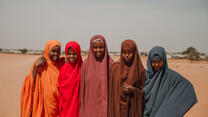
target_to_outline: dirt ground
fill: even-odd
[[[20,115],[20,94],[23,81],[27,74],[30,72],[31,66],[34,60],[38,58],[40,56],[34,55],[24,55],[8,54],[4,54],[0,53],[0,90],[1,91],[0,96],[0,117],[19,117]],[[208,100],[207,102],[208,96],[208,77],[207,79],[208,73],[208,62],[203,62],[203,61],[191,63],[187,60],[179,60],[169,59],[168,61],[169,67],[178,72],[187,78],[194,86],[197,95],[198,101],[198,103],[191,109],[189,111],[185,116],[186,117],[208,117],[208,112],[206,108],[207,106],[208,108]],[[142,61],[145,67],[147,58],[143,56]],[[113,59],[118,60],[118,57],[113,57]]]

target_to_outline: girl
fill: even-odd
[[[90,47],[87,59],[84,62],[82,68],[81,87],[81,102],[80,117],[107,117],[107,113],[108,93],[108,83],[109,69],[113,61],[108,54],[108,51],[106,42],[103,36],[99,35],[94,35],[96,36],[93,36],[90,42]]]
[[[108,116],[111,117],[142,117],[143,107],[143,92],[142,88],[144,84],[145,78],[145,70],[141,61],[135,42],[132,40],[126,40],[121,44],[121,49],[120,60],[114,64],[113,65],[110,71],[109,88],[109,107]]]
[[[64,63],[64,58],[59,58],[60,54],[60,50],[61,46],[60,42],[59,42],[55,40],[51,40],[47,42],[47,43],[44,50],[44,56],[37,59],[39,60],[35,61],[32,67],[30,74],[24,79],[21,95],[21,117],[32,117],[30,116],[37,117],[57,117],[58,115],[58,99],[59,95],[58,88],[58,80],[59,70]]]
[[[191,83],[186,79],[182,76],[176,72],[168,68],[168,66],[165,49],[159,46],[154,47],[150,50],[149,55],[147,62],[147,65],[148,69],[146,73],[146,78],[145,85],[143,89],[145,93],[145,102],[144,117],[183,117],[183,116],[197,101],[197,100],[194,89]]]
[[[73,41],[69,42],[68,42],[65,49],[66,59],[67,57],[67,63],[61,68],[59,78],[58,85],[59,83],[59,113],[60,117],[79,117],[80,103],[80,90],[81,72],[81,67],[82,63],[81,50],[80,46],[77,42]]]

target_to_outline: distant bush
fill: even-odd
[[[200,60],[200,54],[194,47],[191,47],[187,48],[187,50],[182,52],[182,54],[185,54],[187,58],[187,59],[191,60],[191,63],[193,61]]]
[[[200,55],[205,56],[205,53],[200,53]]]
[[[208,54],[205,58],[205,60],[207,60],[208,62]]]
[[[20,49],[18,50],[22,53],[20,54],[25,54],[29,51],[28,50],[24,48],[25,49]]]
[[[0,48],[0,53],[2,50],[2,48]]]
[[[147,56],[147,52],[141,52],[140,55],[143,56]]]

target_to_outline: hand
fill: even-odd
[[[46,63],[46,59],[42,56],[38,58],[35,64],[35,67],[39,67],[40,65],[44,65]]]
[[[124,85],[123,89],[124,93],[130,94],[134,92],[135,90],[136,89],[132,86],[124,82],[123,85]]]

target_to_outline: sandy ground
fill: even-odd
[[[40,56],[30,55],[25,55],[5,54],[1,54],[0,52],[0,77],[1,75],[0,82],[0,117],[19,117],[20,109],[20,94],[23,81],[26,76],[30,71],[31,66],[34,60],[38,58]],[[189,61],[185,60],[176,60],[170,59],[169,61],[168,59],[169,67],[178,72],[184,76],[189,80],[191,81],[194,86],[197,95],[198,101],[198,103],[184,116],[187,117],[208,117],[208,112],[206,108],[207,106],[208,108],[208,100],[207,102],[208,96],[208,77],[207,79],[208,73],[208,62],[198,62],[190,63]],[[142,58],[142,60],[145,67],[147,58]],[[118,58],[114,57],[115,60],[118,60]]]

